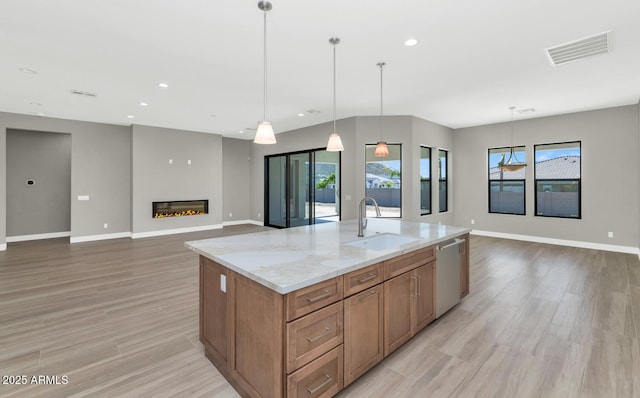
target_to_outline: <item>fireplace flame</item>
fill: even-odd
[[[187,210],[185,211],[180,211],[169,213],[157,213],[157,211],[154,215],[154,218],[161,218],[174,217],[189,216],[194,215],[209,214],[207,213],[202,211],[196,210]]]

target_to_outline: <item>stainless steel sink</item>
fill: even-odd
[[[388,233],[382,233],[369,237],[350,242],[343,244],[346,245],[371,250],[375,250],[379,251],[397,248],[403,245],[417,241],[418,239],[411,237]]]

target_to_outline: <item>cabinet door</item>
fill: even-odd
[[[384,356],[388,355],[412,337],[412,318],[411,313],[414,279],[413,272],[407,272],[399,276],[389,280],[384,283],[384,293],[385,297],[384,306],[384,325],[385,329],[384,338]]]
[[[415,334],[425,327],[435,319],[435,261],[418,268],[414,271],[415,293],[414,297],[416,314],[415,319],[414,329],[412,334]]]
[[[379,284],[361,293],[344,300],[344,386],[348,385],[383,359],[383,285]]]
[[[212,361],[217,364],[226,364],[228,360],[229,344],[229,337],[228,302],[226,288],[224,292],[221,283],[221,278],[226,282],[228,275],[227,269],[211,260],[201,256],[200,259],[200,340],[205,346],[207,356],[211,357]]]

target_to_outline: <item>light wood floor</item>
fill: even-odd
[[[472,236],[471,242],[471,293],[464,301],[338,395],[342,397],[640,397],[640,263],[637,256]],[[23,397],[95,396],[99,397],[170,396],[234,397],[238,396],[204,356],[198,337],[198,256],[183,247],[183,241],[263,230],[254,226],[233,226],[222,230],[137,240],[124,239],[69,245],[65,239],[10,244],[7,252],[0,252],[0,375],[68,376],[67,385],[0,385],[0,396]]]

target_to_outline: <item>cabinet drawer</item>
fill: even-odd
[[[309,397],[313,398],[320,397],[330,397],[334,395],[343,388],[343,344],[339,346],[287,377],[287,397],[292,398]]]
[[[384,261],[384,274],[385,280],[394,277],[435,260],[436,256],[435,251],[435,246],[430,246],[414,251],[410,252],[400,256]]]
[[[287,324],[286,328],[287,348],[287,373],[290,373],[303,366],[343,342],[343,302],[341,301],[296,320]]]
[[[379,263],[344,275],[344,297],[347,297],[353,294],[357,293],[370,287],[378,284],[383,281],[383,263]]]
[[[287,321],[291,321],[323,307],[343,299],[343,277],[340,276],[290,293],[286,295],[286,315]]]

